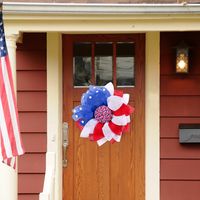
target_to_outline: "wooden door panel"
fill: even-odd
[[[75,172],[74,177],[75,182],[74,189],[74,199],[79,200],[87,199],[89,200],[96,199],[109,200],[109,157],[107,156],[109,147],[107,143],[103,148],[99,149],[98,147],[95,143],[91,142],[86,139],[81,139],[79,136],[80,130],[77,130],[76,134],[77,133],[75,149],[76,149],[74,153],[76,155],[75,157],[74,168]]]
[[[116,145],[111,148],[111,167],[110,167],[112,170],[110,176],[111,174],[111,183],[112,181],[111,190],[111,199],[119,199],[117,200],[124,199],[135,199],[134,196],[135,193],[134,188],[134,183],[135,185],[134,178],[135,174],[134,173],[134,145],[132,141],[131,140],[135,138],[131,135],[126,135],[122,140],[120,144]]]
[[[68,200],[144,200],[144,35],[135,34],[137,35],[106,35],[100,37],[96,35],[92,36],[75,36],[63,35],[63,66],[64,71],[63,75],[64,85],[63,121],[67,121],[69,124],[69,146],[67,152],[67,156],[68,164],[67,168],[63,168],[63,199]],[[72,120],[71,115],[71,109],[80,104],[81,95],[88,89],[86,88],[73,88],[73,42],[84,41],[89,38],[92,41],[109,41],[113,38],[112,42],[121,39],[130,41],[134,40],[136,45],[135,49],[136,53],[135,68],[135,72],[136,76],[135,81],[135,87],[123,87],[122,90],[126,93],[130,94],[130,104],[135,107],[136,111],[131,116],[130,130],[124,134],[120,143],[111,144],[107,143],[100,147],[96,143],[80,137],[80,130]]]
[[[75,127],[75,131],[74,152],[74,199],[80,200],[85,199],[98,199],[98,150],[96,145],[92,144],[88,141],[84,141],[80,138],[78,133],[81,131],[76,128]]]

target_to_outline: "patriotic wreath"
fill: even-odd
[[[129,94],[123,94],[123,92],[118,90],[114,90],[113,84],[111,82],[106,85],[102,87],[98,86],[90,86],[86,93],[83,94],[81,100],[81,104],[73,109],[73,113],[72,117],[76,122],[78,126],[82,131],[81,132],[80,137],[84,138],[88,138],[92,141],[96,141],[99,146],[103,145],[104,143],[108,141],[112,143],[116,142],[120,142],[123,133],[128,130],[130,122],[130,114],[135,110],[128,104],[129,100]]]

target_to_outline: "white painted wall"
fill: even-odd
[[[17,200],[17,174],[15,170],[8,166],[2,163],[0,163],[0,199],[3,200]]]

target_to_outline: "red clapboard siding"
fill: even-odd
[[[199,117],[200,115],[200,96],[161,96],[161,111],[160,115],[162,116],[166,116],[173,117],[178,116],[189,117],[187,116],[194,117]]]
[[[27,132],[25,133],[33,132],[33,133],[37,132],[41,133],[42,132],[46,132],[47,130],[47,117],[46,112],[19,112],[19,116],[20,126],[21,132]]]
[[[42,33],[23,33],[23,43],[17,45],[17,95],[19,114],[20,128],[22,133],[22,137],[25,148],[26,153],[19,158],[18,168],[19,176],[18,181],[19,185],[18,190],[20,200],[39,200],[39,194],[43,189],[44,178],[45,168],[45,159],[47,144],[47,137],[46,133],[47,129],[47,116],[46,112],[47,102],[46,103],[47,96],[46,92],[47,88],[46,67],[46,34]]]
[[[38,195],[26,194],[21,194],[19,195],[18,196],[18,200],[39,200],[39,196]]]
[[[174,138],[178,138],[178,130],[179,124],[184,124],[186,123],[191,124],[200,123],[200,118],[188,118],[190,117],[184,118],[179,118],[173,117],[169,118],[161,117],[160,122],[160,134],[161,138],[169,138],[167,137]]]
[[[44,179],[44,174],[20,174],[18,175],[19,185],[18,192],[23,194],[25,193],[32,194],[37,193],[37,194],[41,192],[42,192]]]
[[[39,50],[41,51],[18,51],[16,52],[17,60],[17,70],[27,70],[25,71],[34,70],[45,70],[46,68],[46,53],[47,52]],[[34,62],[30,62],[30,60],[32,61]]]
[[[41,51],[45,52],[46,50],[46,34],[44,33],[24,33],[23,36],[23,43],[19,43],[17,46],[17,49],[20,50],[28,52],[29,51],[35,51],[33,52]],[[33,58],[32,61],[34,61]]]
[[[22,138],[24,146],[26,153],[45,153],[47,148],[47,135],[44,133],[24,133],[20,136],[22,136]]]
[[[19,173],[45,173],[45,154],[36,154],[30,153],[32,154],[26,154],[19,157],[19,161],[18,170]]]
[[[179,76],[161,76],[161,95],[196,95],[200,95],[200,76],[193,76],[189,75],[187,76],[182,77],[184,78],[177,77]]]
[[[200,180],[200,175],[199,171],[200,167],[200,160],[161,160],[161,179],[164,180]]]
[[[46,111],[47,104],[46,102],[47,98],[46,96],[46,92],[18,92],[17,96],[18,102],[18,109],[21,111]]]
[[[200,194],[200,181],[161,181],[161,200],[199,200]]]
[[[17,80],[18,91],[42,91],[46,90],[47,87],[46,82],[46,71],[18,71],[17,74],[18,79]]]
[[[162,148],[161,149],[161,156],[160,154],[161,159],[200,159],[200,145],[196,144],[189,144],[185,145],[183,144],[179,144],[179,140],[178,138],[176,139],[161,139],[161,143],[160,144]]]
[[[200,32],[169,32],[167,33],[161,33],[160,42],[160,74],[161,72],[160,81],[160,139],[160,177],[161,187],[160,200],[199,200],[200,192],[200,175],[199,171],[200,167],[200,144],[179,144],[179,124],[200,124],[200,62],[199,58],[200,46],[200,42],[199,38]],[[175,48],[182,40],[191,47],[189,55],[190,56],[189,65],[189,74],[175,74],[175,61],[176,53]]]

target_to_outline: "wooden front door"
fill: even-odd
[[[68,122],[69,126],[69,146],[67,150],[66,157],[68,161],[67,167],[63,169],[63,200],[144,200],[144,159],[145,155],[144,132],[144,41],[144,34],[129,34],[127,35],[63,35],[63,81],[64,87],[63,94],[63,121]],[[92,142],[87,139],[80,138],[80,131],[72,119],[72,110],[76,105],[80,104],[81,95],[85,92],[90,84],[99,85],[104,85],[111,80],[116,88],[130,94],[130,104],[135,107],[135,112],[131,117],[131,126],[130,131],[124,134],[120,143],[111,144],[107,143],[99,147],[96,142]]]

